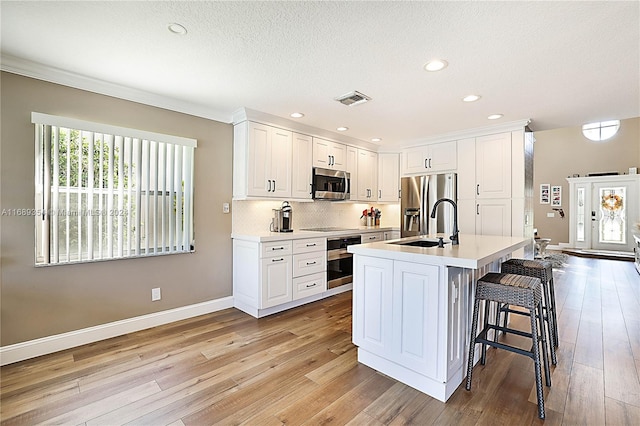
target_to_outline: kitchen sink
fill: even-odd
[[[391,244],[404,245],[422,247],[428,248],[431,247],[437,247],[438,245],[438,241],[436,240],[429,240],[419,239],[421,240],[405,241],[398,241]],[[444,244],[448,244],[451,242],[449,241],[445,241]]]

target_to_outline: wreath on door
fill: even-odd
[[[623,207],[623,200],[621,196],[616,194],[610,194],[602,196],[602,200],[601,204],[602,208],[603,208],[612,212],[619,210]]]

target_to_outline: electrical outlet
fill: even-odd
[[[152,294],[151,300],[154,301],[162,300],[161,299],[161,289],[159,288],[153,288],[151,292]]]
[[[553,212],[548,212],[547,215],[548,218],[553,218],[555,217],[555,213]]]
[[[230,212],[230,207],[229,203],[223,203],[223,213],[227,214],[228,213]]]

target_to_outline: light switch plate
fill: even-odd
[[[230,207],[229,203],[223,203],[223,213],[226,214],[230,212]]]
[[[159,288],[153,288],[152,291],[152,301],[156,301],[161,300],[161,289]]]
[[[551,218],[555,217],[555,213],[553,212],[549,212],[551,213],[547,213],[547,217],[550,218]]]

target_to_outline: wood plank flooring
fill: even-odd
[[[356,362],[356,349],[351,342],[351,293],[346,293],[259,320],[234,309],[230,309],[1,367],[0,413],[1,425],[63,424],[68,425],[237,425],[296,425],[305,424],[368,425],[493,424],[640,425],[640,279],[631,262],[570,257],[566,268],[554,269],[560,340],[557,365],[552,371],[552,388],[545,388],[547,421],[538,420],[531,359],[507,352],[489,348],[487,365],[475,367],[471,393],[461,386],[447,403],[442,403]]]

